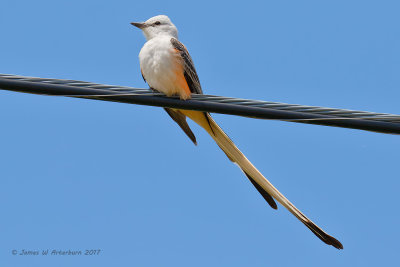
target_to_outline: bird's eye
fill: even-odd
[[[159,21],[157,21],[153,24],[156,25],[160,25],[162,23]]]

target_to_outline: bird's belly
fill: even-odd
[[[181,95],[186,94],[184,86],[182,86],[183,69],[178,57],[172,46],[161,43],[157,43],[148,41],[142,49],[139,55],[141,70],[143,75],[150,87],[169,96],[174,95],[178,95],[183,98],[188,98]]]

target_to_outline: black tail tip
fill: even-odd
[[[340,241],[339,241],[335,238],[325,233],[322,235],[317,235],[323,242],[334,247],[339,250],[342,250],[343,248],[343,246]],[[313,232],[315,233],[314,230]]]
[[[343,244],[342,246],[341,242],[334,238],[330,236],[329,244],[327,241],[326,243],[330,245],[331,245],[337,249],[342,250],[343,248]]]
[[[343,248],[343,246],[340,241],[339,241],[335,238],[331,236],[326,233],[311,221],[307,220],[306,221],[302,220],[302,221],[318,238],[325,243],[334,247],[337,249],[342,250]]]

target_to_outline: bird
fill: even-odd
[[[131,22],[132,25],[142,30],[146,40],[139,54],[140,67],[142,76],[152,90],[163,93],[168,97],[174,96],[178,96],[182,101],[190,99],[192,94],[203,94],[201,84],[192,59],[185,45],[179,41],[177,28],[166,15],[157,15],[143,22]],[[202,127],[214,140],[230,160],[238,166],[266,201],[273,209],[278,209],[275,200],[282,205],[307,227],[320,239],[327,244],[339,249],[343,249],[343,245],[336,239],[325,232],[308,218],[299,210],[281,193],[273,186],[243,154],[228,136],[214,120],[208,112],[169,108],[164,108],[168,114],[179,126],[195,145],[197,145],[196,137],[187,122],[187,117]]]

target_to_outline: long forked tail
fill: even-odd
[[[208,113],[198,112],[199,111],[179,110],[184,114],[193,120],[205,129],[211,136],[222,150],[223,150],[230,160],[237,164],[248,177],[258,190],[273,208],[275,203],[272,198],[272,197],[285,207],[305,225],[319,238],[328,245],[331,245],[338,249],[343,249],[342,244],[336,239],[326,233],[308,218],[299,210],[281,193],[270,183],[242,153],[212,118]]]

